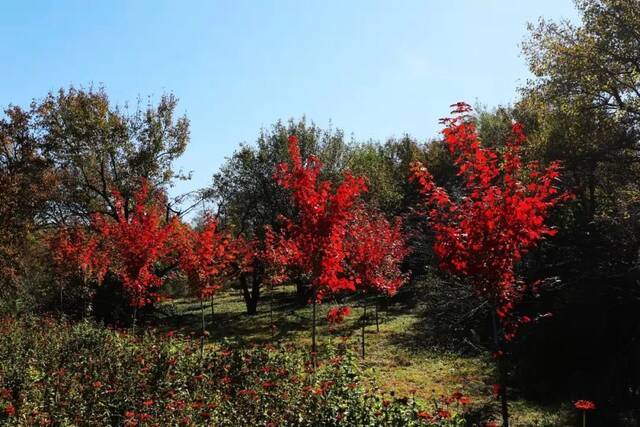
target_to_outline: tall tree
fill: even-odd
[[[316,354],[316,303],[327,295],[344,291],[355,291],[356,279],[346,274],[344,263],[347,255],[345,240],[348,224],[354,217],[356,204],[360,195],[367,190],[363,179],[345,173],[341,182],[334,187],[330,181],[321,179],[322,162],[312,155],[304,159],[301,154],[297,136],[289,137],[290,163],[280,163],[274,176],[277,183],[290,192],[292,205],[295,209],[295,216],[282,218],[285,237],[290,244],[284,246],[294,246],[296,257],[290,261],[310,283],[312,290],[311,301],[313,305],[312,354]]]
[[[280,215],[291,217],[293,212],[286,190],[273,180],[273,174],[278,164],[288,161],[288,136],[294,134],[298,136],[301,154],[305,156],[315,153],[323,162],[322,177],[335,182],[340,177],[348,158],[348,146],[341,131],[332,129],[324,130],[304,119],[299,121],[277,122],[269,129],[263,130],[254,145],[242,145],[213,177],[212,186],[203,193],[218,206],[218,213],[224,226],[233,226],[235,233],[243,236],[247,241],[251,241],[258,250],[264,247],[265,226],[270,226],[277,234],[281,225],[277,220]],[[265,267],[262,257],[254,257],[252,270],[241,277],[240,283],[247,305],[247,312],[255,312],[255,305],[260,294],[260,287],[266,276]],[[296,283],[300,302],[305,303],[308,289],[301,278],[293,277]]]
[[[617,414],[640,406],[640,372],[635,362],[640,354],[640,319],[636,314],[640,308],[638,253],[640,249],[640,152],[639,106],[640,102],[640,3],[634,0],[580,0],[576,2],[582,19],[576,24],[543,20],[530,27],[531,35],[524,45],[524,52],[534,77],[523,89],[523,98],[516,104],[513,115],[526,126],[530,143],[525,155],[545,161],[558,158],[563,164],[563,180],[576,196],[576,200],[561,210],[556,217],[564,232],[545,247],[528,266],[532,275],[557,275],[561,280],[553,300],[541,299],[538,304],[559,313],[552,327],[539,326],[522,345],[520,377],[541,395],[546,388],[568,395],[588,393],[600,401],[615,402],[601,407],[599,413],[610,415],[609,424],[615,424]],[[562,343],[555,352],[542,351],[541,343]],[[591,349],[585,357],[583,348]]]
[[[135,326],[137,310],[156,301],[160,287],[164,284],[167,272],[179,265],[176,258],[175,245],[180,239],[177,233],[181,230],[178,217],[174,216],[167,220],[166,215],[166,197],[162,192],[152,190],[146,180],[142,181],[128,204],[118,191],[113,190],[113,203],[115,210],[115,218],[105,213],[96,213],[91,216],[90,232],[83,231],[82,226],[78,226],[70,233],[63,229],[61,238],[56,240],[55,246],[57,257],[60,263],[80,262],[76,268],[99,283],[106,277],[117,281],[126,293],[133,308],[133,321]],[[66,252],[79,254],[69,259],[65,257]],[[66,240],[69,236],[74,236],[72,241]]]
[[[436,186],[432,176],[422,164],[416,162],[412,178],[419,184],[421,193],[428,197],[430,223],[435,233],[434,250],[443,269],[468,280],[478,293],[488,300],[493,307],[496,353],[499,357],[504,352],[504,341],[510,341],[523,318],[514,315],[514,309],[530,285],[518,279],[516,268],[525,254],[547,236],[554,236],[556,231],[545,223],[552,208],[569,197],[555,187],[559,172],[559,163],[552,163],[544,169],[539,162],[523,163],[519,150],[526,139],[521,124],[514,124],[501,163],[495,150],[483,147],[478,139],[476,128],[469,114],[471,107],[460,102],[455,107],[453,118],[445,119],[444,140],[466,185],[464,194],[458,197],[449,195],[442,187]],[[500,393],[502,404],[503,426],[509,425],[504,363],[500,363]],[[496,315],[500,321],[501,331],[497,330]]]
[[[345,262],[348,273],[365,294],[372,293],[388,296],[394,296],[400,287],[406,283],[408,275],[401,270],[402,263],[409,252],[404,234],[402,230],[402,222],[399,216],[390,222],[378,209],[361,206],[356,209],[353,219],[349,224],[346,237],[347,247],[347,256]],[[364,311],[361,324],[361,343],[362,357],[365,358],[365,329],[367,321],[367,303],[366,298],[363,302]],[[375,307],[376,326],[378,329],[378,303]]]
[[[421,144],[410,136],[405,136],[399,139],[390,139],[383,143],[371,141],[351,146],[348,158],[348,169],[354,173],[367,179],[368,192],[365,197],[369,204],[374,205],[389,216],[405,214],[415,202],[417,194],[406,179],[410,172],[411,163],[417,161],[425,161],[428,150],[428,145]]]
[[[59,183],[52,163],[43,154],[44,147],[34,130],[33,117],[31,113],[20,108],[11,106],[4,110],[4,117],[0,117],[0,299],[4,304],[28,299],[34,296],[36,290],[32,288],[27,289],[27,282],[33,281],[37,271],[44,271],[46,262],[39,254],[39,235],[42,223],[40,219],[46,211],[49,202],[54,196],[53,190]]]
[[[219,229],[219,220],[209,215],[205,215],[199,229],[194,229],[184,224],[179,224],[177,256],[179,269],[187,276],[189,284],[195,291],[200,301],[202,334],[200,351],[202,358],[206,329],[204,303],[209,298],[213,315],[214,294],[219,290],[232,271],[232,264],[237,257],[231,234]]]
[[[339,178],[348,160],[348,146],[341,131],[332,129],[324,130],[304,119],[299,121],[277,122],[269,129],[262,130],[254,145],[243,145],[233,154],[213,177],[213,182],[206,195],[218,205],[221,220],[229,225],[234,225],[238,233],[245,235],[249,238],[264,238],[264,225],[270,225],[277,228],[279,215],[288,215],[292,213],[288,198],[287,192],[273,180],[273,172],[280,163],[288,161],[288,136],[294,134],[298,136],[300,151],[303,157],[313,154],[319,157],[325,166],[322,171],[322,177],[333,181]]]
[[[123,197],[126,214],[140,178],[144,178],[153,187],[167,187],[178,175],[172,170],[172,162],[184,152],[189,139],[189,120],[185,117],[176,117],[177,99],[172,95],[163,95],[156,106],[150,103],[144,109],[139,105],[132,113],[126,108],[114,107],[103,89],[78,89],[72,88],[47,95],[43,100],[33,102],[31,109],[34,125],[33,130],[40,138],[45,149],[43,154],[52,161],[61,176],[58,198],[53,200],[47,213],[49,221],[57,223],[69,223],[80,220],[87,222],[92,213],[101,212],[116,218],[118,213],[110,191],[115,188]]]

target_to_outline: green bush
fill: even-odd
[[[420,410],[411,398],[385,400],[360,382],[355,357],[347,351],[339,350],[322,358],[314,370],[306,350],[292,346],[264,346],[241,350],[205,351],[201,358],[197,340],[147,333],[140,337],[132,337],[125,332],[110,330],[88,322],[74,324],[52,319],[26,319],[4,318],[0,330],[0,422],[10,425],[118,425],[313,426],[434,425],[463,426],[462,416],[447,413],[455,403],[440,407],[429,413]]]

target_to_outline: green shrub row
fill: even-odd
[[[200,353],[199,341],[170,334],[147,333],[134,337],[123,331],[111,330],[89,322],[71,323],[54,319],[4,318],[0,327],[0,422],[9,425],[133,425],[294,426],[407,426],[422,425],[459,426],[464,424],[461,414],[454,414],[463,407],[459,402],[439,403],[428,411],[423,410],[410,398],[385,397],[360,380],[355,356],[343,348],[319,358],[317,367],[313,369],[307,350],[290,345],[264,346],[241,350],[225,349]]]

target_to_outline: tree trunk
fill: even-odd
[[[260,290],[260,283],[258,279],[257,275],[254,271],[252,278],[251,290],[250,291],[246,273],[240,274],[240,282],[247,311],[247,314],[251,315],[255,315],[257,312],[257,306],[259,298]]]
[[[380,332],[379,325],[378,306],[378,304],[376,301],[375,308],[375,319],[376,329],[376,333],[378,333]]]
[[[312,345],[311,352],[312,364],[315,369],[316,366],[317,347],[316,340],[316,310],[317,312],[316,304],[317,306],[315,292],[313,293],[312,308]]]
[[[498,328],[495,310],[492,310],[492,320],[495,350],[498,356],[497,358],[500,390],[499,391],[501,403],[501,411],[503,422],[503,427],[509,427],[508,406],[506,376],[506,367],[504,363],[504,354],[499,354],[501,349],[500,342],[498,335]]]
[[[134,337],[136,333],[136,329],[137,311],[137,306],[135,306],[132,315],[132,334]]]
[[[204,347],[205,336],[206,326],[205,318],[204,303],[203,298],[200,298],[201,321],[201,325],[202,331],[201,330],[200,348],[200,357],[201,361],[203,359]]]
[[[365,329],[366,325],[367,309],[366,301],[363,301],[364,312],[362,317],[361,324],[361,353],[363,360],[365,357]]]
[[[269,310],[270,324],[271,334],[272,340],[275,336],[275,326],[273,316],[273,297],[274,289],[273,285],[270,286],[269,303]]]
[[[300,278],[296,278],[294,281],[296,286],[296,297],[298,304],[302,307],[306,306],[310,297],[312,293],[312,289],[304,280]]]

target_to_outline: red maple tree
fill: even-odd
[[[482,146],[470,113],[472,108],[464,103],[453,104],[453,116],[442,120],[446,126],[443,132],[444,140],[465,183],[463,196],[454,198],[444,189],[437,186],[427,168],[418,162],[412,165],[412,179],[417,183],[429,206],[428,218],[435,233],[434,252],[438,257],[442,269],[469,280],[477,292],[491,303],[503,327],[502,338],[507,341],[511,340],[520,321],[513,313],[513,309],[529,285],[518,279],[515,269],[523,256],[545,237],[555,235],[557,231],[545,223],[552,208],[570,196],[561,192],[554,186],[559,177],[560,164],[554,161],[545,168],[538,162],[523,163],[520,151],[526,139],[521,123],[514,123],[502,157],[494,150]],[[508,426],[505,379],[501,378],[501,393],[503,404],[503,422]],[[496,336],[496,355],[502,353],[494,320]]]
[[[221,286],[221,282],[229,273],[231,263],[237,258],[232,243],[233,239],[230,233],[220,230],[218,220],[205,214],[200,228],[196,229],[184,224],[180,224],[180,237],[182,241],[180,245],[178,258],[179,268],[187,277],[189,283],[196,291],[200,299],[210,298]]]
[[[258,257],[264,267],[267,284],[272,287],[282,284],[287,281],[290,275],[289,270],[290,266],[296,265],[301,255],[298,247],[295,241],[287,237],[283,229],[276,233],[271,226],[265,226],[265,236],[261,250],[257,250],[255,255]],[[283,219],[285,223],[288,221]]]
[[[395,295],[400,287],[406,283],[408,275],[402,272],[401,267],[402,262],[409,252],[402,229],[402,220],[398,217],[391,223],[380,211],[371,208],[367,209],[362,205],[357,208],[353,219],[349,224],[346,238],[347,250],[346,267],[353,280],[363,292],[381,294],[389,296]],[[364,311],[361,321],[361,347],[362,357],[365,358],[365,331],[367,320],[367,306],[365,298],[363,302]],[[378,312],[378,307],[376,303],[375,308],[376,327],[379,331]]]
[[[105,257],[105,253],[100,247],[100,240],[86,231],[83,227],[73,227],[63,228],[49,240],[49,245],[52,250],[53,259],[58,274],[65,278],[79,273],[84,282],[95,277],[98,281],[102,281],[108,269],[108,264],[109,260]]]
[[[133,205],[130,209],[125,205],[125,200],[117,190],[112,191],[116,213],[116,218],[102,214],[93,215],[91,224],[99,239],[103,240],[109,256],[109,271],[118,278],[130,298],[131,305],[137,309],[155,301],[157,292],[164,282],[164,277],[155,271],[160,263],[169,264],[175,261],[169,257],[173,248],[170,242],[177,230],[178,218],[176,217],[166,220],[165,210],[166,198],[161,191],[152,191],[147,181],[142,179],[139,189],[132,195]]]
[[[58,279],[60,304],[60,309],[63,309],[63,292],[69,283],[74,283],[74,279],[79,278],[82,285],[80,291],[88,298],[93,297],[93,290],[89,284],[90,279],[96,279],[100,284],[108,271],[109,258],[101,246],[101,241],[92,234],[87,232],[84,227],[76,226],[61,229],[49,239],[48,243],[52,254],[53,262]]]
[[[362,205],[355,210],[354,218],[349,224],[346,240],[347,248],[346,267],[354,282],[366,293],[375,293],[391,296],[395,295],[400,287],[406,283],[409,276],[401,271],[402,262],[409,253],[405,237],[402,231],[402,220],[396,217],[392,223],[379,211],[375,209],[367,209]],[[367,321],[367,306],[365,298],[363,302],[364,312],[361,322],[361,345],[362,357],[365,358],[365,329]],[[376,303],[375,310],[376,329],[379,330],[378,313],[378,307]]]
[[[287,251],[275,251],[281,259],[309,280],[312,290],[313,316],[312,339],[312,354],[316,352],[315,326],[316,322],[316,303],[327,295],[343,291],[354,291],[356,287],[356,279],[345,271],[345,261],[347,254],[345,239],[349,222],[353,219],[355,212],[354,208],[360,195],[367,190],[363,179],[345,173],[341,182],[334,188],[331,182],[320,178],[322,163],[316,156],[309,156],[306,160],[301,157],[297,136],[290,136],[288,145],[291,163],[279,163],[274,177],[279,184],[290,191],[293,204],[297,212],[295,218],[283,218],[282,234],[273,243]]]
[[[360,206],[355,212],[353,220],[349,223],[346,237],[347,251],[346,265],[353,281],[366,292],[374,292],[393,296],[409,277],[401,271],[401,263],[409,252],[402,229],[402,222],[399,217],[390,222],[380,211]]]
[[[155,300],[157,296],[156,290],[164,283],[164,276],[156,270],[161,264],[167,266],[175,262],[171,241],[177,233],[178,218],[166,219],[165,210],[166,197],[159,191],[152,191],[146,181],[142,180],[139,188],[132,196],[132,206],[126,206],[126,201],[118,191],[112,191],[115,209],[113,216],[101,213],[93,214],[88,232],[78,227],[71,230],[62,230],[54,241],[54,257],[58,263],[74,264],[88,278],[92,278],[100,282],[108,271],[120,282],[130,299],[130,304],[136,309],[144,306]]]
[[[189,284],[196,292],[200,300],[201,320],[202,332],[200,350],[202,357],[204,349],[204,339],[207,334],[206,327],[204,305],[204,300],[209,298],[211,303],[212,317],[213,319],[213,296],[222,286],[223,281],[230,276],[232,269],[232,264],[236,259],[236,252],[234,248],[232,235],[219,229],[219,220],[209,215],[205,215],[200,227],[195,229],[183,223],[179,223],[178,228],[178,265],[181,271],[186,275]]]
[[[356,202],[361,193],[366,192],[366,186],[362,178],[345,173],[342,181],[334,190],[331,181],[319,179],[323,163],[315,156],[309,156],[304,162],[301,156],[297,137],[293,136],[289,138],[289,152],[292,164],[284,163],[279,164],[274,177],[279,184],[290,191],[297,214],[295,218],[283,218],[284,234],[289,238],[287,246],[297,256],[290,261],[309,277],[314,293],[314,298],[321,300],[325,295],[345,290],[355,291],[355,280],[345,274],[343,264],[346,254],[344,242],[348,224],[354,215]]]

